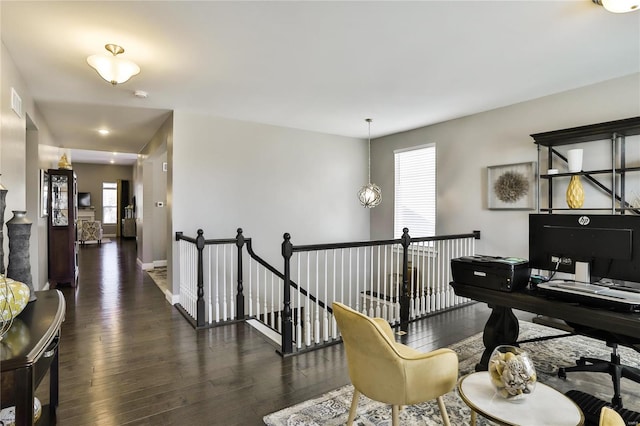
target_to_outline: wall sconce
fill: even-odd
[[[101,54],[92,55],[87,58],[88,64],[95,69],[102,78],[114,85],[124,83],[132,77],[140,72],[139,66],[133,62],[117,56],[125,52],[123,47],[113,44],[107,44],[104,48],[111,53],[111,55]]]
[[[640,9],[640,0],[591,0],[595,3],[602,6],[607,10],[614,13],[624,13],[634,11]]]

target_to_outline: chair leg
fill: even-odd
[[[437,398],[438,405],[441,412],[441,414],[445,426],[450,426],[450,421],[444,402],[442,395]]]
[[[399,406],[397,405],[393,405],[392,408],[392,426],[399,426]]]
[[[358,402],[359,397],[360,393],[357,389],[354,388],[353,396],[351,405],[347,422],[347,426],[351,426],[353,423],[356,414]]]

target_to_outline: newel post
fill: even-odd
[[[196,246],[198,252],[197,259],[197,310],[196,327],[203,327],[205,322],[205,303],[204,299],[203,276],[203,251],[205,244],[205,240],[202,229],[197,229]]]
[[[411,238],[408,232],[408,228],[403,228],[403,234],[401,238],[401,243],[403,247],[402,284],[400,295],[400,319],[401,323],[408,323],[409,319],[410,309],[409,286],[409,278],[408,263],[409,251],[408,249],[411,242]]]
[[[244,245],[245,241],[242,228],[237,229],[236,243],[238,255],[237,270],[237,285],[236,308],[236,319],[240,320],[245,317],[244,308],[243,279],[242,249]]]
[[[282,244],[282,255],[284,259],[284,295],[283,293],[284,304],[282,316],[282,354],[289,354],[293,352],[293,335],[292,312],[290,304],[290,286],[291,282],[290,277],[290,260],[293,251],[293,247],[290,241],[291,236],[288,232],[283,235],[284,240]]]

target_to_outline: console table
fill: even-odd
[[[65,314],[65,299],[59,290],[36,291],[37,300],[28,303],[24,310],[15,318],[11,328],[18,336],[11,342],[8,334],[1,343],[2,347],[0,362],[2,388],[0,402],[2,408],[15,405],[16,425],[32,425],[34,416],[34,392],[48,371],[50,375],[49,405],[42,407],[42,416],[37,424],[54,424],[58,402],[58,345],[60,337],[60,330]]]
[[[517,317],[513,314],[512,309],[520,310],[563,320],[569,323],[578,325],[592,331],[587,335],[605,340],[609,339],[622,344],[631,345],[640,343],[640,313],[618,312],[599,308],[595,308],[545,297],[534,290],[526,290],[518,292],[506,292],[452,282],[452,286],[456,295],[487,303],[493,310],[484,328],[483,339],[485,349],[480,362],[476,367],[477,371],[486,370],[491,353],[496,346],[503,344],[515,344],[519,333],[519,326]]]

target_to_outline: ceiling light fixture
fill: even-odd
[[[98,129],[98,133],[99,133],[104,136],[109,134],[111,132],[107,129]]]
[[[111,55],[101,54],[92,55],[87,58],[88,64],[95,69],[102,78],[114,85],[124,83],[132,77],[140,72],[139,66],[133,62],[117,56],[125,52],[123,47],[113,44],[107,44],[104,48],[111,53]]]
[[[373,208],[379,205],[382,199],[381,194],[381,189],[375,184],[371,183],[371,171],[370,173],[371,165],[370,143],[371,139],[370,130],[372,119],[368,118],[364,120],[368,123],[369,130],[368,145],[368,184],[363,186],[359,191],[358,196],[359,200],[362,206],[369,208]]]
[[[595,3],[602,6],[607,10],[614,13],[624,13],[633,11],[640,10],[640,0],[591,0]]]

